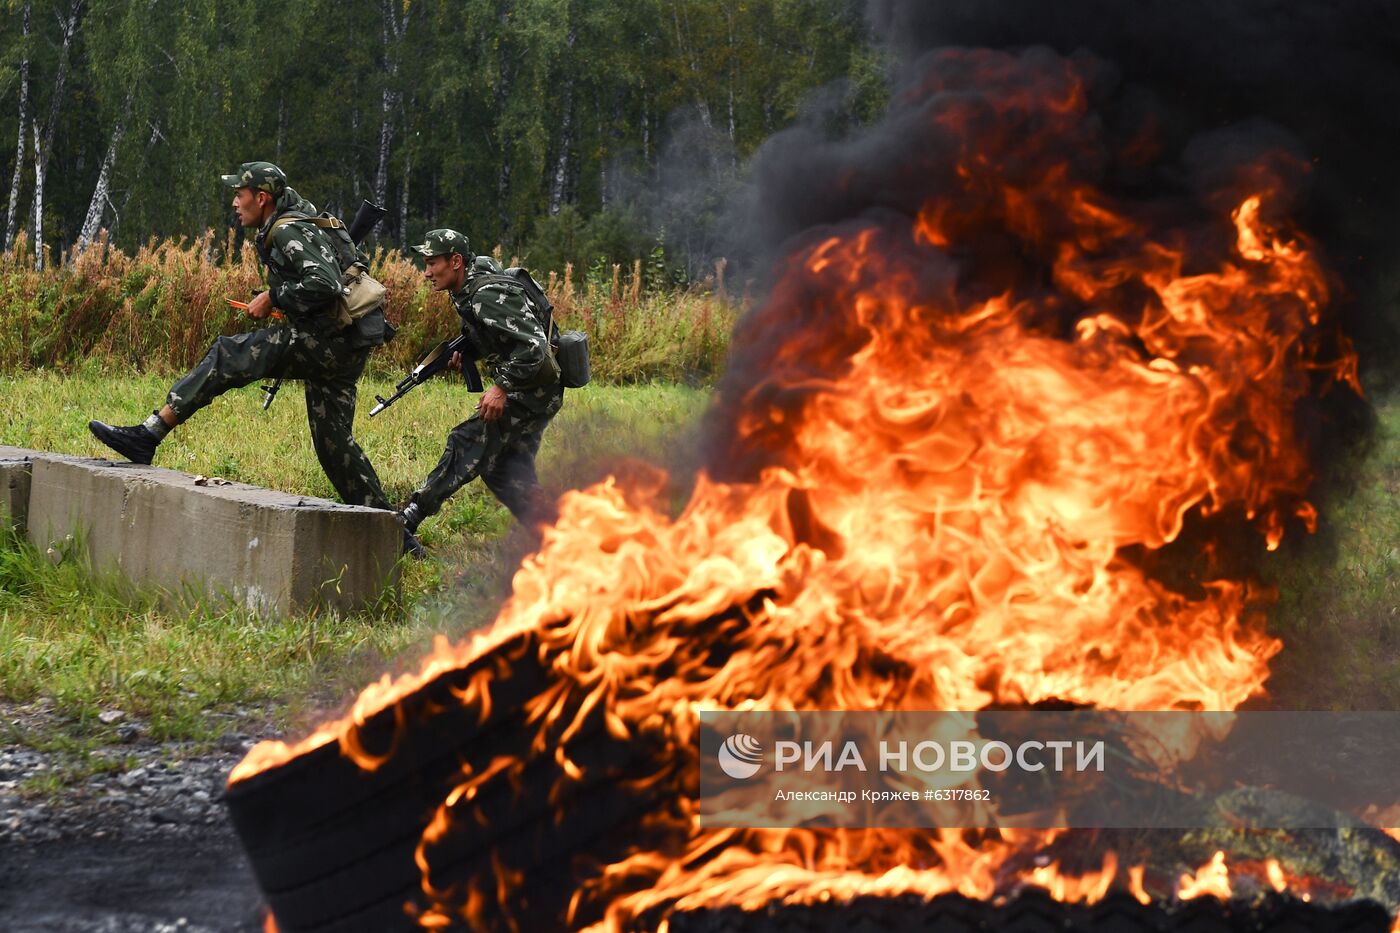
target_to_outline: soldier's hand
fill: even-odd
[[[477,409],[481,414],[484,421],[491,422],[500,418],[504,411],[506,402],[505,392],[497,385],[492,385],[482,396]]]
[[[255,319],[262,319],[268,316],[273,310],[273,304],[269,292],[261,292],[254,297],[252,301],[248,304],[248,312],[249,316]]]
[[[454,352],[449,361],[447,366],[456,371],[461,372],[463,365],[462,356],[460,352]]]

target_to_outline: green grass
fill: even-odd
[[[1269,686],[1289,707],[1315,709],[1400,709],[1400,396],[1376,399],[1377,429],[1366,451],[1349,451],[1336,473],[1344,478],[1325,489],[1317,504],[1320,514],[1318,534],[1286,538],[1276,560],[1266,567],[1265,581],[1278,588],[1279,600],[1270,613],[1271,629],[1284,640],[1285,649],[1272,665],[1275,675]]]
[[[546,432],[538,463],[542,483],[553,493],[601,479],[610,465],[629,455],[660,463],[685,458],[693,443],[694,428],[709,396],[706,391],[661,383],[618,387],[594,386],[568,391],[564,408]],[[170,434],[157,453],[156,465],[332,499],[336,494],[315,459],[298,384],[289,383],[266,413],[261,408],[262,394],[255,385],[226,394]],[[5,404],[0,413],[0,443],[86,456],[109,456],[111,452],[92,438],[86,424],[93,418],[119,424],[137,423],[162,404],[173,377],[157,375],[133,376],[94,371],[75,375],[40,372],[0,378]],[[389,378],[362,380],[354,434],[375,466],[391,502],[403,501],[438,461],[449,429],[472,414],[477,400],[458,383],[441,378],[419,388],[374,419],[367,417],[373,394],[392,391]],[[498,537],[507,527],[509,516],[479,482],[461,490],[439,517],[424,526],[425,543],[452,549],[474,536]]]
[[[113,578],[96,578],[75,560],[53,565],[32,548],[11,542],[0,553],[0,693],[13,702],[48,697],[75,737],[103,737],[116,731],[96,718],[102,710],[116,708],[142,719],[145,731],[152,739],[214,739],[232,720],[209,713],[233,708],[249,719],[281,719],[279,708],[298,693],[329,701],[353,669],[362,675],[355,658],[393,655],[428,637],[419,620],[367,615],[346,618],[312,615],[269,620],[236,609],[197,604],[180,611]],[[42,733],[24,738],[30,744],[55,738]]]
[[[0,543],[0,702],[51,698],[77,755],[116,732],[96,719],[101,710],[115,708],[141,718],[146,733],[156,739],[212,740],[233,725],[283,726],[308,720],[373,679],[401,655],[410,661],[435,633],[459,634],[490,619],[507,591],[510,571],[523,546],[508,514],[478,482],[462,489],[421,532],[435,559],[426,563],[405,562],[402,595],[370,612],[346,617],[317,611],[275,620],[215,602],[176,604],[110,576],[93,575],[74,554],[57,562],[10,536]],[[543,484],[554,494],[599,479],[624,456],[685,465],[692,457],[695,429],[708,397],[703,390],[655,385],[574,390],[545,436],[538,465]],[[158,452],[157,465],[311,495],[335,498],[314,457],[299,392],[291,385],[265,413],[256,386],[227,394],[174,432]],[[161,402],[170,377],[92,372],[77,377],[38,373],[3,378],[0,443],[96,457],[107,452],[89,436],[85,423],[92,418],[133,424]],[[365,380],[356,432],[393,499],[404,499],[438,460],[447,431],[472,411],[476,400],[459,385],[441,381],[420,388],[371,422],[363,400],[390,387],[386,381]],[[10,737],[32,745],[65,740],[47,733]]]

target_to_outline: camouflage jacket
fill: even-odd
[[[277,200],[275,212],[256,234],[255,248],[266,266],[269,289],[274,306],[288,315],[292,323],[323,332],[330,322],[329,305],[340,293],[341,270],[329,234],[310,223],[285,223],[273,233],[271,247],[264,246],[268,231],[278,218],[291,211],[311,217],[317,214],[316,206],[288,187]]]
[[[477,256],[463,287],[452,295],[454,305],[462,321],[462,330],[478,348],[492,378],[506,393],[508,402],[517,402],[535,411],[544,410],[561,391],[559,373],[542,326],[529,307],[522,289],[506,283],[493,283],[472,291],[472,278],[479,275],[500,274],[501,266],[489,257]]]

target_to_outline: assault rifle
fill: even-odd
[[[351,242],[358,246],[378,222],[389,213],[388,210],[367,200],[363,200],[347,230]]]
[[[395,393],[387,399],[376,394],[377,405],[369,412],[370,417],[377,415],[409,392],[433,376],[447,368],[454,354],[461,353],[463,374],[469,390],[478,393],[485,391],[474,361],[481,355],[469,337],[464,334],[450,340],[441,342],[422,356],[412,370],[397,384]]]

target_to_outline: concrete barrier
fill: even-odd
[[[33,460],[46,455],[41,452],[0,445],[0,527],[8,526],[23,536],[25,532],[30,492]]]
[[[389,586],[397,587],[401,532],[393,513],[219,481],[196,485],[196,476],[162,468],[32,453],[26,526],[30,542],[45,550],[71,534],[84,544],[94,570],[117,570],[136,583],[153,583],[176,594],[187,590],[229,598],[256,611],[281,614],[319,603],[344,611],[357,610],[375,602]]]

